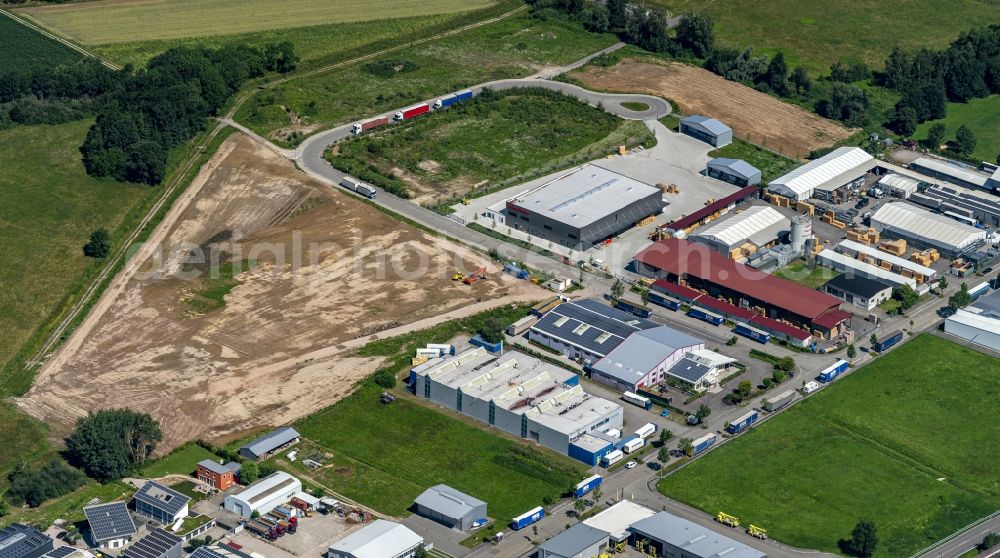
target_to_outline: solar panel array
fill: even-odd
[[[90,526],[94,539],[99,542],[128,537],[136,533],[136,527],[125,502],[113,502],[84,507],[84,512]]]
[[[73,547],[69,546],[60,546],[45,554],[44,556],[47,558],[64,558],[69,555],[74,553],[77,549]]]
[[[180,537],[167,532],[160,528],[157,528],[128,548],[122,555],[123,558],[162,558],[168,554],[173,549],[180,547],[182,540]]]
[[[21,558],[25,556],[37,555],[40,548],[42,552],[52,549],[53,541],[50,537],[31,527],[16,522],[0,530],[0,558]]]
[[[191,500],[188,496],[153,481],[148,481],[134,496],[137,500],[164,511],[169,515],[173,516],[180,512],[183,508]]]
[[[614,349],[629,335],[637,331],[653,328],[656,324],[593,300],[583,299],[577,301],[561,304],[544,316],[532,329],[574,343],[598,355],[605,355]]]

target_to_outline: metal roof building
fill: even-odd
[[[577,523],[541,544],[538,548],[537,558],[590,558],[599,556],[608,545],[609,539],[608,533],[590,526],[584,523]]]
[[[741,159],[725,158],[716,158],[709,161],[706,168],[706,174],[711,177],[739,186],[744,187],[750,185],[758,185],[761,181],[761,171],[752,165]]]
[[[13,523],[0,530],[0,558],[38,558],[54,549],[54,541],[48,536],[34,528],[20,523]]]
[[[653,516],[657,512],[628,500],[622,500],[605,510],[581,522],[606,533],[614,543],[622,542],[628,538],[630,526],[639,521]]]
[[[613,350],[634,332],[657,327],[658,324],[591,299],[583,299],[560,304],[544,316],[528,330],[528,339],[559,351],[573,359],[582,359],[591,363],[598,361]]]
[[[162,523],[171,523],[188,515],[189,497],[177,491],[151,480],[145,483],[134,495],[135,507],[138,514],[148,517]]]
[[[719,372],[725,369],[730,365],[736,363],[736,359],[708,350],[702,349],[692,351],[687,353],[666,371],[666,375],[688,384],[698,391],[702,391],[717,386],[719,381]]]
[[[122,553],[122,558],[179,558],[181,555],[181,550],[183,539],[160,528],[151,531],[145,536],[133,544]]]
[[[847,272],[827,281],[823,286],[823,291],[860,308],[870,311],[883,302],[891,298],[893,284],[865,277],[851,277]]]
[[[759,249],[776,243],[780,233],[790,229],[790,221],[772,206],[754,206],[743,211],[723,218],[709,224],[690,236],[691,240],[705,245],[733,259],[741,259],[744,255],[743,247],[749,244],[748,251],[755,252]]]
[[[910,177],[894,173],[890,173],[882,177],[878,182],[878,186],[896,197],[904,198],[904,199],[917,192],[920,181]]]
[[[938,274],[935,270],[912,261],[861,243],[846,239],[840,242],[837,247],[837,251],[849,255],[863,254],[872,258],[879,262],[889,262],[892,266],[892,270],[896,270],[910,274],[918,278],[923,278],[917,282],[921,282],[932,279]]]
[[[252,484],[239,493],[226,496],[224,503],[224,509],[246,518],[251,517],[254,511],[263,514],[288,501],[298,492],[302,492],[302,484],[298,479],[282,471],[278,471]]]
[[[916,280],[865,262],[830,249],[825,249],[817,255],[817,263],[821,265],[843,273],[851,277],[861,277],[886,283],[892,286],[907,285],[916,290],[917,284]]]
[[[680,133],[693,137],[716,147],[721,147],[732,143],[733,137],[732,129],[714,118],[700,115],[693,115],[681,119],[679,126]]]
[[[926,157],[921,157],[911,162],[908,167],[915,171],[959,185],[971,188],[985,188],[989,176],[975,171],[967,167],[961,166],[952,162]]]
[[[631,228],[637,222],[649,216],[661,213],[664,206],[662,192],[657,188],[603,168],[587,164],[507,201],[505,222],[508,226],[536,237],[578,250],[584,249]]]
[[[681,556],[688,558],[767,558],[765,553],[690,521],[665,512],[660,512],[653,516],[636,522],[631,528],[633,538],[637,539],[644,538],[652,544],[658,556]]]
[[[967,222],[971,220],[975,220],[992,227],[1000,227],[1000,198],[989,193],[972,190],[936,185],[931,185],[924,191],[911,197],[912,202],[932,209]]]
[[[113,502],[109,503],[85,506],[83,510],[91,531],[91,538],[97,546],[105,548],[118,548],[123,546],[137,533],[137,529],[125,502]]]
[[[876,166],[874,158],[862,149],[857,147],[841,147],[820,158],[805,164],[770,182],[767,188],[770,192],[799,201],[811,198],[816,189],[833,190],[858,179],[866,174]]]
[[[390,521],[378,519],[359,530],[335,542],[328,547],[327,558],[411,558],[423,543],[423,539],[418,535],[403,525]]]
[[[1000,352],[1000,289],[981,298],[971,305],[963,309],[959,309],[956,313],[945,320],[944,327],[945,332],[990,349]]]
[[[487,517],[487,503],[444,484],[440,484],[429,488],[419,495],[413,503],[417,514],[441,523],[449,527],[466,530],[472,527],[476,520]]]
[[[972,247],[986,238],[986,232],[905,202],[884,204],[872,216],[870,220],[872,226],[885,236],[904,239],[916,248],[936,248],[945,257],[951,258]]]
[[[300,438],[300,434],[293,428],[289,427],[282,427],[250,442],[239,449],[239,454],[246,459],[257,460],[268,457],[272,454],[298,442]]]
[[[640,388],[654,385],[664,380],[666,370],[683,357],[685,353],[704,348],[706,343],[702,340],[665,326],[654,328],[634,333],[626,338],[617,348],[591,367],[591,378],[596,381],[622,391],[634,391]]]

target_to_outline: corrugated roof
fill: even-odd
[[[840,176],[862,168],[871,169],[875,164],[873,157],[862,149],[857,147],[841,147],[820,158],[805,164],[769,183],[768,190],[791,198],[802,199],[810,197],[816,188]]]
[[[439,484],[428,488],[415,499],[415,503],[438,513],[445,517],[456,519],[461,519],[478,507],[487,505],[483,501],[443,484]]]
[[[969,169],[944,161],[925,157],[921,157],[911,162],[909,167],[917,169],[925,169],[982,187],[986,182],[989,177]]]
[[[935,276],[937,272],[931,268],[924,266],[912,261],[878,249],[874,247],[863,244],[848,239],[844,239],[838,245],[838,251],[845,253],[847,251],[865,254],[882,261],[889,262],[902,269],[907,269],[916,273],[929,277]]]
[[[543,555],[562,558],[574,558],[589,548],[608,539],[608,533],[583,523],[577,523],[541,544],[539,548],[543,551]]]
[[[693,115],[684,118],[680,121],[683,125],[697,128],[707,133],[718,136],[732,131],[730,127],[715,119],[707,116],[699,115]]]
[[[764,244],[776,238],[780,231],[790,228],[790,221],[774,208],[769,206],[754,206],[742,212],[725,217],[708,225],[692,235],[704,238],[732,247],[747,241],[754,242],[759,245]]]
[[[256,456],[261,456],[300,437],[300,435],[293,427],[282,427],[250,442],[240,448],[240,450],[247,449]]]
[[[703,558],[766,558],[766,554],[744,544],[690,521],[665,512],[660,512],[653,516],[636,522],[631,529],[635,532],[664,542],[685,551],[688,555]]]
[[[666,229],[677,231],[685,229],[699,222],[705,218],[718,212],[728,207],[750,198],[758,195],[760,191],[759,187],[755,185],[749,185],[730,195],[709,204],[689,215],[678,219],[663,227]]]
[[[382,558],[398,556],[422,543],[423,539],[404,525],[386,520],[378,519],[359,530],[335,542],[328,547],[332,551],[351,555],[357,558]]]
[[[591,367],[604,375],[618,379],[629,384],[634,384],[669,357],[679,351],[688,351],[704,345],[704,341],[666,326],[660,326],[655,328],[635,333],[631,335],[613,351]]]
[[[623,539],[627,536],[629,527],[638,521],[655,515],[655,511],[628,500],[622,500],[609,508],[583,521],[583,523],[609,534],[617,540]]]
[[[906,284],[912,288],[916,288],[916,280],[859,260],[847,255],[836,252],[830,249],[824,249],[817,257],[818,261],[822,264],[852,276],[857,275],[886,282],[894,286]]]
[[[877,228],[890,227],[933,244],[955,250],[959,250],[986,238],[986,231],[961,223],[910,204],[902,203],[885,203],[871,216],[871,224]]]
[[[854,314],[838,309],[834,309],[813,320],[813,325],[821,328],[832,329],[836,327],[840,324],[852,318]]]
[[[227,498],[233,498],[247,503],[253,507],[259,502],[272,496],[277,492],[282,491],[287,491],[296,492],[301,490],[301,483],[294,476],[282,471],[278,471],[252,484],[242,491],[233,495],[227,496]]]
[[[723,169],[729,173],[734,174],[743,178],[749,180],[760,175],[761,171],[752,165],[742,159],[726,158],[715,158],[708,162],[708,167]]]
[[[164,511],[170,515],[175,515],[183,509],[190,501],[190,497],[170,488],[160,484],[155,481],[147,481],[134,495],[135,499],[156,508]]]
[[[882,177],[878,182],[879,185],[906,193],[905,196],[909,196],[917,191],[920,181],[913,178],[894,173],[890,173]]]

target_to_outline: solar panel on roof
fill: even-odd
[[[122,555],[123,558],[161,558],[173,549],[181,544],[182,539],[159,528],[157,528],[128,548]]]
[[[76,548],[69,546],[60,546],[45,554],[44,556],[48,558],[64,558],[72,553],[76,552]]]
[[[84,513],[90,526],[94,539],[99,542],[113,539],[126,538],[136,533],[136,528],[125,502],[114,502],[84,507]]]

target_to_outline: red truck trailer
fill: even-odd
[[[389,121],[389,117],[382,117],[357,123],[352,127],[352,133],[356,135],[387,124]]]
[[[393,120],[400,121],[424,114],[430,111],[430,105],[426,103],[422,103],[417,105],[404,109],[395,113]]]

